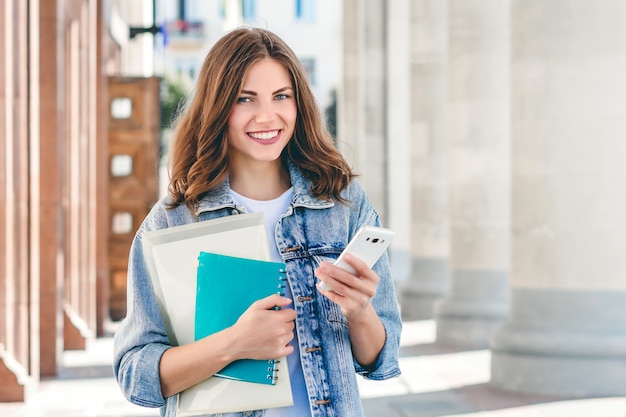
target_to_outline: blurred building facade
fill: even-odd
[[[146,68],[152,49],[138,46],[130,40],[130,27],[148,27],[151,19],[142,19],[151,8],[149,1],[132,11],[119,9],[119,4],[138,3],[103,0],[7,0],[0,4],[0,20],[4,23],[0,43],[0,93],[2,113],[0,126],[0,401],[24,401],[36,390],[40,378],[58,375],[63,350],[84,349],[90,339],[102,335],[109,316],[109,283],[111,222],[109,200],[110,154],[108,132],[111,111],[108,94],[110,78],[130,73],[149,75],[153,65]]]
[[[194,78],[211,46],[227,31],[240,26],[257,26],[272,30],[288,42],[307,70],[313,91],[321,107],[325,108],[330,104],[332,91],[336,89],[341,79],[341,20],[342,12],[341,1],[330,0],[165,0],[157,0],[157,20],[165,29],[164,34],[159,34],[156,60],[156,72],[164,75],[184,74]]]
[[[411,1],[345,0],[344,5],[344,77],[339,130],[370,195],[383,214],[384,222],[402,233],[389,254],[399,282],[402,312],[406,319],[435,318],[438,343],[464,348],[490,348],[492,353],[491,382],[495,387],[519,392],[589,396],[626,394],[626,288],[625,273],[626,189],[620,179],[625,177],[626,91],[626,5],[617,0],[584,3],[568,0],[542,1],[512,0],[415,0]]]
[[[85,0],[5,0],[0,7],[3,25],[0,47],[0,237],[0,401],[25,401],[42,377],[57,375],[62,350],[84,348],[89,339],[102,334],[110,313],[111,281],[123,281],[123,273],[111,275],[110,238],[118,230],[131,235],[138,217],[116,212],[110,201],[111,171],[127,171],[127,150],[116,156],[109,144],[115,122],[110,113],[124,112],[126,100],[113,107],[110,86],[120,78],[148,78],[171,70],[192,73],[210,45],[226,29],[248,23],[272,29],[288,40],[312,72],[322,106],[326,90],[337,84],[339,103],[338,146],[354,166],[386,225],[400,232],[390,252],[404,319],[436,319],[437,342],[462,348],[489,347],[492,351],[492,382],[496,387],[521,392],[576,395],[624,395],[626,384],[626,257],[626,189],[620,179],[626,177],[626,102],[626,5],[620,0],[602,0],[597,2],[505,0],[343,0],[341,11],[333,1],[238,1],[184,1],[168,9],[163,1]],[[315,22],[334,27],[327,31],[312,28]],[[273,16],[277,20],[257,21],[254,16]]]

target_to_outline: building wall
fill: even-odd
[[[241,2],[236,0],[192,0],[186,2],[187,20],[195,22],[203,22],[203,35],[183,37],[172,33],[168,34],[167,45],[156,54],[157,66],[164,74],[182,72],[193,75],[199,69],[206,54],[215,41],[227,31],[239,26],[245,25],[262,27],[274,31],[288,43],[303,62],[314,61],[315,72],[313,82],[313,89],[322,109],[329,105],[332,90],[339,86],[341,70],[341,34],[342,2],[335,0],[318,0],[302,1],[302,17],[298,18],[296,10],[297,0],[256,0],[249,2],[253,5],[254,15],[249,18],[243,18],[240,6]],[[167,24],[179,18],[178,1],[161,0],[158,20]],[[157,43],[157,50],[162,47]]]
[[[104,26],[109,4],[104,0],[7,0],[0,5],[0,15],[4,23],[0,46],[0,205],[0,366],[0,401],[23,401],[34,391],[40,378],[58,374],[62,350],[84,348],[88,339],[101,333],[105,318],[103,300],[97,288],[106,288],[107,275],[103,239],[108,228],[105,207],[107,158],[104,126],[99,116],[103,110],[104,72],[108,58],[116,48]]]
[[[425,304],[429,309],[402,310],[406,320],[435,316],[438,344],[458,348],[490,347],[492,355],[491,384],[499,389],[536,394],[590,396],[624,395],[626,354],[625,317],[624,249],[626,189],[616,178],[625,177],[624,153],[626,66],[624,59],[626,7],[621,0],[604,0],[582,5],[571,0],[539,1],[517,0],[420,0],[393,3],[376,0],[346,0],[344,49],[345,68],[341,126],[354,146],[357,162],[378,174],[361,177],[376,206],[385,208],[384,220],[407,238],[412,259],[408,285],[402,286],[403,302]],[[395,74],[411,73],[405,84],[413,93],[401,102],[411,109],[411,124],[404,129],[411,139],[404,151],[411,155],[412,175],[401,176],[393,163],[404,139],[382,127],[402,120],[389,111],[396,96],[398,81],[388,65],[406,66]],[[404,15],[418,18],[404,36],[411,37],[412,59],[394,59],[400,46],[389,27]],[[390,187],[410,190],[413,207],[391,194]],[[388,209],[396,204],[412,213],[404,228],[402,214]],[[394,256],[395,240],[390,252],[392,268],[401,256]],[[370,156],[373,149],[380,149],[380,155]]]
[[[0,102],[2,109],[0,120],[0,205],[0,229],[2,237],[0,241],[0,350],[0,396],[17,402],[24,398],[24,392],[18,380],[39,369],[39,361],[32,361],[28,344],[31,334],[38,343],[38,336],[29,323],[30,318],[37,318],[38,308],[29,308],[29,300],[33,295],[29,290],[29,227],[28,204],[29,200],[28,165],[28,124],[29,118],[28,95],[28,72],[21,70],[26,67],[28,46],[27,33],[21,25],[27,22],[27,4],[16,1],[6,1],[0,7],[0,16],[3,22],[0,46]]]
[[[341,49],[342,1],[330,0],[302,1],[303,10],[301,19],[297,17],[296,0],[283,0],[280,8],[276,6],[276,1],[268,0],[258,1],[258,19],[252,21],[253,24],[270,29],[283,38],[292,48],[303,62],[313,60],[315,64],[314,76],[311,81],[314,93],[323,109],[329,104],[331,91],[337,88],[340,82],[340,76],[342,69]],[[308,14],[306,3],[311,4]]]

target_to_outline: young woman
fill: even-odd
[[[362,225],[379,225],[379,217],[327,133],[304,71],[292,50],[276,35],[266,30],[243,28],[226,34],[209,52],[198,77],[194,95],[177,124],[172,155],[169,194],[152,209],[136,235],[130,252],[128,282],[128,313],[115,336],[114,370],[119,383],[128,400],[146,407],[163,407],[162,416],[175,415],[177,393],[207,378],[237,358],[270,359],[287,356],[295,405],[243,413],[230,413],[223,416],[320,416],[357,417],[363,415],[355,374],[379,381],[399,375],[398,356],[401,322],[387,255],[383,256],[372,269],[353,256],[346,259],[358,272],[355,276],[331,264]],[[288,283],[286,296],[272,295],[253,304],[232,327],[187,345],[170,346],[153,292],[142,251],[142,232],[253,211],[264,211],[274,261],[286,262]],[[318,289],[320,279],[337,292]]]

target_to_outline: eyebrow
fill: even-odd
[[[277,94],[283,92],[287,90],[291,90],[294,89],[290,86],[285,86],[273,92],[272,91],[272,95]],[[249,90],[242,90],[241,93],[253,96],[257,96],[257,93],[253,91]]]

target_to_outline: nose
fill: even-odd
[[[273,120],[276,114],[276,112],[273,106],[273,101],[260,101],[257,110],[255,117],[255,122],[260,123],[258,124],[266,123]]]

